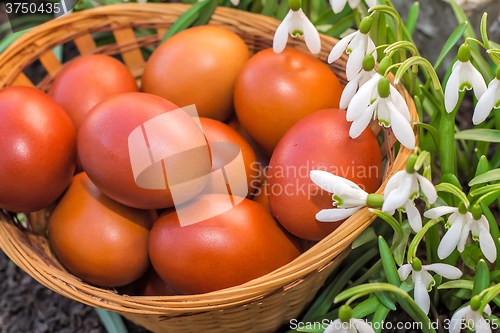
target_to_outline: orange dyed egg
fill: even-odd
[[[311,170],[323,170],[348,179],[352,181],[369,193],[375,192],[381,184],[382,170],[381,152],[376,138],[369,127],[356,139],[350,139],[349,134],[350,123],[345,120],[346,111],[335,109],[326,109],[314,113],[301,120],[288,131],[279,143],[272,156],[269,167],[267,181],[270,204],[273,214],[288,231],[303,239],[319,241],[337,228],[342,222],[321,222],[316,220],[315,216],[320,210],[333,208],[332,194],[322,190],[310,180],[309,174]]]

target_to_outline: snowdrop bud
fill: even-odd
[[[480,307],[481,303],[481,297],[479,295],[475,295],[477,296],[472,297],[470,301],[470,305],[472,310],[474,311],[478,311]]]
[[[482,216],[483,212],[481,207],[480,206],[476,204],[477,205],[474,205],[471,211],[472,214],[475,220],[480,220]]]
[[[301,0],[289,0],[289,5],[290,9],[294,11],[298,11],[301,7]]]
[[[418,157],[414,154],[408,158],[406,165],[406,172],[410,174],[413,174],[415,171],[415,165],[417,158]]]
[[[420,259],[416,258],[414,258],[411,264],[414,271],[418,272],[422,270],[422,263]]]
[[[352,316],[352,311],[351,307],[347,305],[344,305],[339,308],[339,319],[343,322],[348,322],[351,320]]]
[[[380,79],[378,83],[378,93],[381,99],[382,98],[388,98],[390,94],[390,84],[388,79],[384,77]]]
[[[360,23],[359,27],[359,31],[363,34],[368,34],[371,29],[372,23],[372,18],[370,17],[365,17]]]
[[[459,49],[458,54],[458,60],[462,62],[467,62],[470,60],[471,56],[471,52],[470,48],[467,44],[463,43]]]
[[[389,67],[393,64],[392,59],[388,57],[386,57],[379,63],[378,74],[379,74],[383,76],[385,75],[385,73]]]
[[[467,208],[463,202],[460,202],[458,208],[458,212],[463,215],[467,214]]]
[[[373,56],[374,55],[369,54],[365,56],[365,57],[363,60],[363,69],[365,72],[369,72],[373,70],[375,66],[375,60]],[[498,67],[499,69],[500,67],[500,66]]]

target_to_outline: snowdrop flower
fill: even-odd
[[[473,89],[476,97],[479,100],[485,92],[487,88],[484,80],[480,72],[474,67],[470,61],[471,55],[470,47],[466,44],[463,44],[460,48],[458,54],[458,61],[453,66],[452,73],[445,88],[445,107],[447,112],[450,113],[456,108],[459,97],[459,91],[469,90]]]
[[[467,208],[462,202],[458,208],[445,206],[438,207],[431,209],[424,213],[425,217],[434,219],[447,214],[451,214],[445,225],[449,229],[443,238],[438,248],[438,258],[445,259],[457,248],[460,253],[464,251],[466,242],[470,233],[472,233],[472,238],[479,241],[480,248],[484,255],[490,262],[494,262],[497,257],[497,253],[495,244],[493,238],[490,233],[489,224],[480,207],[476,205],[472,208],[472,213],[467,211]]]
[[[289,34],[293,37],[304,36],[305,42],[311,53],[318,54],[321,50],[321,42],[319,34],[316,28],[307,17],[301,9],[301,2],[300,1],[290,1],[290,11],[277,29],[273,41],[273,49],[275,53],[279,53],[283,51],[287,43]]]
[[[371,55],[367,55],[363,61],[363,67],[359,73],[350,81],[347,84],[342,94],[340,102],[340,109],[346,109],[360,87],[370,80],[376,73],[373,69],[375,65],[375,58]]]
[[[492,333],[491,328],[489,324],[485,319],[479,312],[481,300],[480,296],[474,296],[471,300],[469,305],[458,310],[455,313],[452,317],[450,323],[449,333],[460,333],[462,329],[463,325],[462,321],[465,319],[465,324],[471,331],[475,331],[481,333]],[[489,304],[485,306],[484,311],[487,315],[492,315],[491,308]]]
[[[433,204],[437,199],[437,192],[433,184],[425,177],[421,175],[413,168],[416,160],[416,156],[412,155],[408,160],[406,170],[399,171],[389,180],[386,186],[384,196],[384,203],[381,210],[392,215],[396,209],[402,208],[406,211],[410,225],[415,232],[419,232],[422,227],[422,222],[420,213],[414,205],[413,200],[419,196],[419,190],[421,190],[427,199],[428,203]]]
[[[372,19],[369,17],[365,17],[361,22],[359,26],[359,31],[353,33],[340,40],[333,48],[328,58],[328,63],[331,63],[339,59],[344,51],[350,55],[346,65],[346,76],[349,81],[353,80],[355,76],[359,73],[362,68],[364,56],[373,52],[374,59],[376,59],[375,45],[371,38],[368,36],[372,23]]]
[[[234,6],[238,6],[239,4],[239,0],[230,0],[231,2]],[[144,3],[148,1],[149,0],[136,0],[139,2],[144,2]],[[197,0],[200,2],[206,1],[204,0]]]
[[[500,66],[498,66],[496,72],[496,77],[490,83],[485,93],[481,97],[478,101],[474,111],[473,118],[473,122],[475,126],[483,122],[494,108],[500,108]]]
[[[385,127],[391,127],[396,139],[408,149],[415,149],[415,138],[411,124],[411,118],[409,110],[404,99],[398,91],[390,84],[388,79],[382,76],[382,72],[387,68],[384,64],[386,58],[390,63],[390,59],[386,57],[379,66],[379,72],[373,75],[373,77],[361,87],[352,99],[347,110],[346,119],[352,122],[349,134],[352,139],[357,138],[369,124],[372,118],[378,118],[379,124]]]
[[[365,321],[360,319],[352,318],[352,309],[346,305],[342,305],[339,310],[339,318],[330,323],[323,333],[357,333],[355,332],[364,333],[375,333],[374,328]]]
[[[328,172],[319,170],[312,170],[310,173],[310,177],[313,182],[322,189],[328,192],[332,193],[333,203],[337,208],[328,209],[324,209],[316,214],[316,219],[321,222],[334,222],[343,220],[347,218],[363,207],[367,205],[367,201],[370,202],[370,206],[380,207],[381,202],[371,202],[374,201],[379,201],[380,198],[376,194],[370,195],[357,185],[351,181]]]
[[[430,307],[430,298],[428,292],[430,292],[435,284],[435,280],[429,272],[432,271],[448,279],[457,279],[462,276],[462,272],[457,268],[451,265],[438,263],[427,265],[422,265],[421,261],[417,258],[414,258],[412,263],[410,263],[401,266],[398,271],[401,281],[405,281],[411,273],[414,286],[414,299],[417,305],[427,314],[428,314]]]
[[[343,10],[347,3],[349,3],[349,6],[353,9],[357,7],[360,4],[361,0],[330,0],[330,4],[334,12],[337,13],[341,12]],[[377,5],[377,0],[366,0],[366,2],[369,7],[373,7]]]

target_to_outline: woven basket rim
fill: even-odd
[[[164,296],[153,297],[118,295],[107,290],[89,285],[68,273],[37,259],[38,254],[26,248],[14,240],[8,239],[9,235],[2,220],[0,224],[0,247],[12,260],[42,284],[63,295],[93,306],[113,311],[148,314],[180,314],[200,312],[240,305],[255,301],[298,283],[309,275],[319,271],[341,256],[345,254],[353,240],[375,219],[374,215],[365,207],[354,214],[332,233],[319,242],[292,262],[269,274],[235,287],[200,295]],[[158,17],[159,26],[164,23],[160,20],[164,14],[179,16],[191,6],[182,4],[125,3],[99,7],[71,14],[34,28],[19,38],[0,55],[0,84],[4,86],[11,83],[23,69],[22,64],[12,67],[12,59],[21,53],[31,51],[34,56],[38,57],[62,42],[54,32],[68,31],[64,38],[73,39],[94,30],[81,26],[106,23],[112,27],[123,27],[121,18],[129,16],[134,17],[140,13],[153,16],[153,22]],[[243,26],[230,26],[236,30],[245,28],[251,31],[266,28],[270,31],[275,31],[280,22],[274,18],[225,7],[217,7],[209,24],[225,25],[235,21]],[[390,177],[396,172],[403,169],[407,158],[412,152],[402,146],[392,165],[391,170],[376,193],[382,193]],[[324,57],[339,40],[321,34],[323,62]],[[401,84],[396,87],[403,95],[409,106],[413,121],[419,119],[412,99]],[[305,50],[305,44],[300,40],[290,40],[288,45]],[[339,63],[332,66],[345,68],[346,55],[344,54]],[[79,30],[71,31],[71,26],[80,26]]]

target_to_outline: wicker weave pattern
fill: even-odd
[[[0,247],[16,264],[45,286],[65,296],[89,305],[120,313],[135,322],[155,332],[217,333],[272,332],[289,319],[296,317],[311,300],[326,278],[341,261],[353,240],[373,221],[374,217],[367,209],[360,210],[339,227],[335,232],[316,244],[293,262],[265,276],[236,287],[201,295],[164,297],[132,297],[86,284],[66,271],[54,256],[43,233],[37,234],[37,230],[44,229],[50,209],[30,214],[28,228],[21,227],[12,214],[0,211]],[[21,85],[35,86],[42,90],[48,90],[54,77],[63,67],[52,51],[55,46],[73,41],[81,55],[97,53],[108,54],[121,54],[124,62],[139,81],[145,64],[140,48],[157,45],[169,26],[190,6],[178,4],[121,4],[82,11],[50,22],[34,29],[19,39],[0,55],[0,86]],[[268,17],[227,8],[217,8],[209,24],[222,26],[235,32],[243,38],[253,53],[272,46],[272,40],[279,21]],[[406,159],[412,152],[402,147],[395,158],[394,147],[396,140],[390,131],[385,131],[381,150],[387,164],[384,183],[377,193],[382,193],[388,176],[404,168]],[[23,71],[38,59],[48,74],[39,82],[31,82]],[[111,30],[116,40],[114,44],[97,47],[92,34]],[[318,57],[324,61],[337,40],[327,36],[322,36],[322,50]],[[344,56],[331,67],[342,83],[346,84]],[[135,28],[153,28],[158,33],[137,39],[134,33]],[[413,120],[418,119],[414,104],[404,88],[398,87],[408,103]],[[307,51],[305,44],[299,40],[290,40],[288,46]],[[377,124],[371,127],[377,135],[381,129]]]

